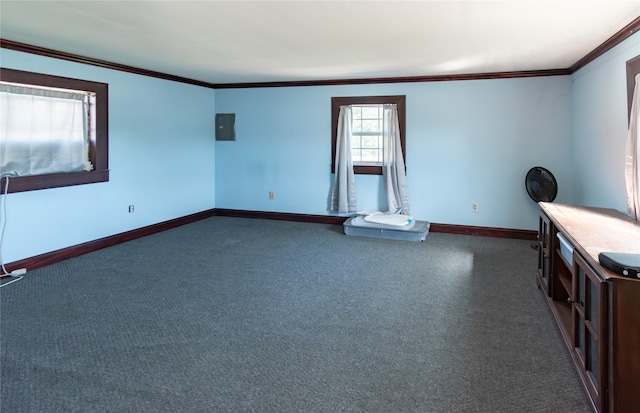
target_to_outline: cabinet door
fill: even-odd
[[[606,284],[602,282],[590,268],[578,253],[574,253],[573,296],[573,306],[572,311],[574,323],[574,345],[579,367],[591,399],[599,411],[605,411],[603,405],[606,401],[605,392],[607,381],[605,373],[607,360],[606,353],[606,301],[605,296]]]
[[[549,287],[550,261],[550,253],[551,249],[550,242],[550,236],[551,232],[549,219],[543,212],[539,219],[538,244],[538,264],[537,277],[539,285],[548,297],[550,294]]]

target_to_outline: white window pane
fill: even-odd
[[[361,145],[363,148],[367,148],[380,149],[378,136],[363,136],[361,139],[362,143]]]
[[[380,130],[380,124],[379,120],[375,119],[376,120],[363,120],[362,123],[362,131],[369,132],[379,132]]]
[[[354,133],[363,131],[362,126],[362,121],[360,120],[353,120],[352,125],[352,132]]]
[[[352,130],[353,134],[352,141],[352,153],[354,164],[365,165],[382,164],[382,157],[381,138],[380,134],[382,125],[382,105],[354,105],[352,108],[353,117]]]
[[[376,119],[380,118],[380,113],[379,106],[366,106],[362,108],[362,117],[365,119]]]
[[[380,157],[379,154],[380,151],[376,149],[363,149],[362,152],[362,161],[365,162],[379,162]]]

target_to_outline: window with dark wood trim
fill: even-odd
[[[626,62],[627,74],[627,84],[628,106],[628,119],[630,119],[630,115],[633,96],[634,89],[635,85],[635,76],[640,73],[640,55]]]
[[[0,68],[0,77],[3,81],[28,85],[75,90],[95,93],[95,104],[90,106],[90,118],[92,123],[89,129],[89,158],[95,169],[90,171],[58,173],[17,177],[10,177],[8,192],[12,193],[101,182],[109,181],[108,156],[108,84],[84,80],[49,75],[4,68]],[[4,192],[5,184],[5,178],[1,178],[0,187]]]
[[[333,97],[331,102],[332,106],[331,112],[332,132],[331,172],[335,174],[335,160],[337,136],[337,126],[340,106],[349,105],[395,104],[397,105],[398,116],[402,153],[406,165],[406,147],[405,143],[406,117],[406,96],[402,95],[396,96],[369,96],[347,97]],[[361,174],[382,175],[382,166],[358,165],[354,165],[354,173]]]

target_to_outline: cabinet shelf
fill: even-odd
[[[553,248],[554,254],[552,268],[552,274],[548,275],[553,286],[552,293],[552,300],[557,301],[566,302],[568,299],[573,301],[572,286],[572,268],[566,261],[558,248]]]
[[[562,301],[553,301],[553,305],[557,315],[558,320],[562,325],[566,331],[569,331],[572,321],[572,315],[571,306],[569,303]]]
[[[564,274],[559,274],[559,280],[567,293],[571,298],[572,296],[572,281],[570,277]]]
[[[567,269],[570,271],[572,270],[573,265],[569,263],[558,247],[556,250],[556,254],[557,256]]]

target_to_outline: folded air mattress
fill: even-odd
[[[402,240],[408,241],[421,242],[426,239],[430,227],[430,223],[426,221],[419,221],[411,219],[411,223],[404,226],[397,226],[374,223],[366,221],[363,216],[357,216],[346,220],[343,225],[345,235],[376,238]]]
[[[385,229],[406,230],[411,229],[415,224],[415,220],[408,216],[392,215],[381,215],[373,215],[367,216],[359,215],[352,218],[351,225],[359,227]]]
[[[408,215],[400,214],[394,214],[378,212],[374,212],[376,213],[365,214],[364,219],[366,221],[372,223],[387,225],[396,227],[406,227],[414,221],[412,216]]]

